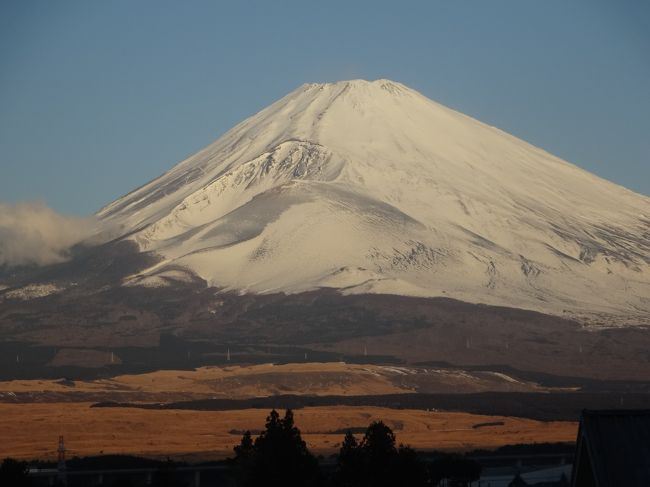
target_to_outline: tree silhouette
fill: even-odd
[[[31,485],[29,474],[29,468],[27,463],[10,458],[5,458],[0,467],[0,486],[23,487]]]
[[[363,459],[356,439],[352,433],[348,431],[345,436],[338,457],[338,473],[340,480],[341,487],[352,487],[357,485],[361,485],[362,473],[362,463]]]
[[[338,482],[341,486],[350,487],[385,487],[397,485],[407,487],[417,487],[426,485],[428,479],[426,468],[419,460],[415,451],[408,447],[402,446],[396,447],[396,439],[391,429],[381,421],[377,421],[370,424],[361,442],[357,444],[356,440],[350,432],[346,433],[338,458]]]
[[[480,478],[481,471],[481,467],[479,463],[475,461],[456,454],[442,455],[430,464],[430,474],[433,485],[437,485],[444,479],[450,480],[448,485],[461,487],[466,486]]]
[[[174,463],[169,457],[155,472],[152,479],[152,485],[155,487],[186,487],[186,484],[179,480]]]
[[[396,452],[395,441],[395,436],[391,429],[381,421],[375,421],[369,425],[362,441],[361,448],[365,450],[371,461],[378,462],[383,462],[393,457]]]
[[[234,465],[235,463],[236,481],[237,485],[247,486],[252,485],[252,478],[254,467],[254,445],[250,431],[246,431],[242,437],[239,445],[234,447],[235,456]]]
[[[289,408],[282,420],[277,411],[272,410],[266,420],[265,429],[253,442],[249,431],[244,434],[239,445],[234,448],[235,456],[233,462],[235,466],[237,483],[243,487],[255,487],[259,486],[272,487],[278,486],[289,487],[318,486],[320,482],[320,476],[317,461],[307,448],[306,444],[302,439],[299,429],[295,426],[293,413]]]
[[[112,484],[111,483],[111,487],[135,487],[134,481],[132,480],[130,476],[122,476],[117,478],[116,478]]]
[[[252,456],[254,447],[253,442],[250,431],[246,431],[243,436],[241,440],[240,445],[234,447],[234,450],[238,458],[248,458]]]
[[[415,450],[407,446],[400,445],[397,452],[397,457],[395,463],[395,469],[399,481],[399,485],[408,486],[421,486],[428,484],[428,473],[426,465],[418,459],[417,454]]]
[[[513,479],[508,485],[508,487],[525,487],[529,485],[521,476],[518,472]]]

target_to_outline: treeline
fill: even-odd
[[[29,467],[27,462],[23,462],[10,458],[6,458],[0,466],[0,487],[29,487],[31,484],[29,476]]]
[[[275,409],[267,417],[264,430],[254,440],[249,431],[243,434],[240,444],[234,448],[235,456],[230,461],[235,473],[237,487],[279,486],[288,487],[324,486],[341,487],[388,487],[399,486],[408,487],[435,486],[447,479],[448,484],[462,487],[480,478],[481,468],[477,462],[458,455],[442,455],[434,461],[426,463],[419,458],[415,450],[405,445],[397,444],[395,435],[389,427],[380,421],[371,422],[360,441],[350,432],[346,433],[336,459],[335,469],[327,475],[315,457],[308,449],[294,421],[293,413],[289,408],[282,419]]]

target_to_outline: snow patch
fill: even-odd
[[[4,298],[26,300],[43,297],[58,293],[64,290],[66,288],[55,284],[47,283],[40,284],[32,284],[16,289],[8,291],[4,294]]]

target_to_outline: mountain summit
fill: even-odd
[[[387,80],[355,81],[304,85],[238,125],[204,149],[156,179],[102,209],[97,215],[104,224],[122,229],[122,238],[136,242],[141,252],[151,252],[160,257],[157,264],[124,280],[123,285],[164,286],[199,276],[212,287],[249,293],[299,292],[328,286],[346,293],[383,293],[417,296],[446,296],[466,301],[538,310],[550,313],[586,315],[610,314],[635,318],[650,316],[650,199],[592,175],[502,131],[443,106],[401,84]]]

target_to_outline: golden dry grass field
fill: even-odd
[[[387,394],[413,391],[394,383],[393,378],[400,375],[394,372],[394,368],[371,365],[361,365],[341,363],[295,363],[278,365],[268,364],[244,366],[216,367],[202,367],[192,370],[161,370],[149,373],[125,375],[104,379],[76,381],[72,384],[65,381],[43,380],[17,380],[0,382],[0,392],[14,392],[93,393],[176,394],[183,393],[193,397],[214,397],[243,398],[265,396],[282,393],[321,395],[356,394]]]
[[[0,430],[2,434],[0,445],[0,457],[55,459],[58,434],[64,434],[70,456],[80,456],[117,453],[194,460],[225,458],[231,454],[233,446],[239,442],[242,430],[261,430],[268,411],[256,409],[228,411],[151,410],[134,408],[91,408],[91,403],[50,403],[10,404],[0,404]],[[346,428],[366,427],[372,420],[383,420],[395,431],[398,441],[420,449],[470,450],[476,448],[495,448],[506,444],[574,441],[578,424],[571,422],[543,422],[517,418],[415,410],[399,410],[371,407],[312,407],[296,410],[296,422],[309,446],[315,453],[327,455],[336,451]],[[476,424],[502,422],[502,425],[475,427]]]
[[[337,363],[304,363],[300,364],[205,367],[194,370],[163,370],[149,373],[83,381],[57,380],[19,380],[0,382],[0,458],[6,457],[51,459],[55,457],[58,435],[64,435],[70,455],[127,454],[195,460],[226,458],[245,430],[262,430],[268,410],[254,409],[219,411],[125,408],[91,408],[92,403],[107,401],[163,403],[210,398],[251,398],[284,394],[317,395],[375,395],[411,393],[416,390],[439,391],[463,390],[549,391],[533,383],[517,381],[503,374],[485,373],[470,374],[462,371]],[[576,433],[576,422],[544,422],[518,418],[376,407],[322,406],[296,410],[296,421],[310,447],[317,453],[327,455],[336,451],[346,429],[360,430],[374,420],[384,420],[395,432],[399,441],[419,449],[469,450],[476,448],[495,448],[506,444],[574,441]],[[475,427],[482,423],[500,423],[504,424]]]
[[[333,362],[329,363],[294,363],[278,365],[271,364],[219,367],[203,367],[192,370],[161,370],[149,373],[124,375],[103,379],[76,381],[34,380],[17,380],[0,382],[0,402],[8,402],[13,398],[12,394],[20,394],[25,402],[99,401],[108,400],[124,402],[168,402],[212,398],[239,399],[287,394],[324,396],[329,395],[377,395],[422,392],[432,393],[501,391],[506,392],[548,392],[553,389],[493,372],[477,372],[429,367],[405,367]]]

